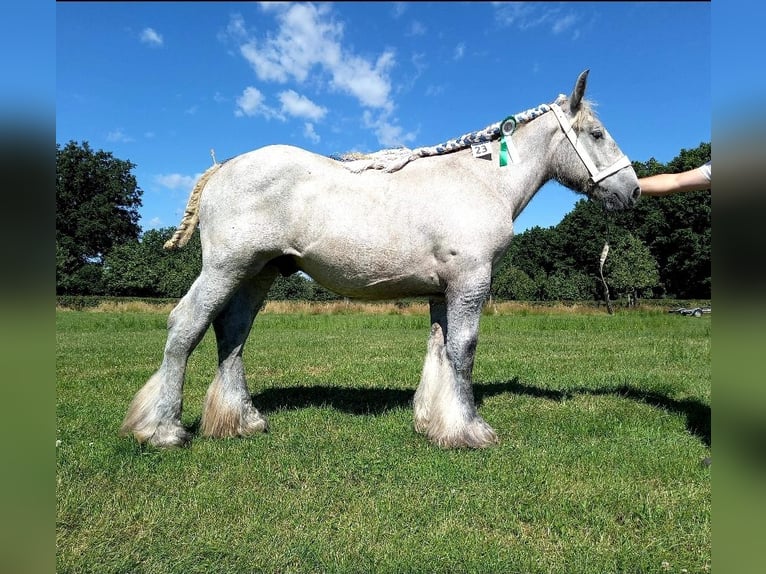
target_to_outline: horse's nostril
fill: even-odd
[[[640,187],[637,186],[633,191],[632,196],[633,200],[637,200],[639,197],[641,193]]]

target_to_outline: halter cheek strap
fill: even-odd
[[[611,165],[599,171],[588,152],[579,140],[571,124],[559,105],[554,103],[550,105],[551,109],[554,113],[562,129],[577,153],[583,162],[591,176],[590,181],[595,184],[625,168],[632,165],[628,157],[623,154]]]

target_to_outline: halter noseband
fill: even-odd
[[[590,182],[594,185],[608,177],[627,167],[631,167],[631,163],[627,156],[623,154],[613,163],[609,166],[599,171],[587,151],[579,140],[569,120],[558,104],[554,103],[549,105],[562,129],[577,153],[590,173]]]

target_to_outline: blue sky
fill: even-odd
[[[211,147],[219,161],[271,143],[293,144],[321,154],[377,150],[398,145],[430,146],[498,121],[510,114],[551,101],[560,93],[569,93],[579,72],[591,69],[587,96],[597,103],[597,111],[607,128],[631,160],[668,162],[681,151],[711,140],[711,4],[703,2],[665,2],[275,3],[225,2],[97,3],[56,3],[56,142],[63,145],[73,139],[137,164],[133,171],[143,192],[141,227],[145,229],[177,225],[194,181],[211,163]],[[516,220],[516,230],[557,224],[582,196],[549,182]]]

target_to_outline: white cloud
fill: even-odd
[[[396,66],[396,55],[394,49],[386,48],[376,55],[361,54],[343,43],[344,23],[335,20],[331,3],[305,3],[261,2],[260,9],[274,18],[277,24],[264,33],[262,21],[267,17],[262,16],[256,35],[239,15],[234,15],[221,39],[233,43],[256,75],[260,89],[250,86],[237,98],[235,113],[238,117],[255,116],[285,120],[292,117],[305,119],[303,135],[315,143],[319,137],[314,128],[328,113],[327,108],[318,103],[315,93],[325,94],[329,91],[353,98],[366,114],[363,118],[363,125],[374,132],[382,145],[389,146],[403,145],[414,140],[415,135],[399,125],[393,114],[395,107],[391,75]],[[277,94],[281,105],[267,106],[263,84],[276,84],[297,84],[297,89],[284,89]],[[392,15],[399,18],[407,9],[406,3],[392,6]],[[425,33],[425,26],[414,21],[408,29],[413,34]],[[424,66],[422,58],[413,62],[418,76]],[[407,83],[406,78],[397,82],[397,90],[401,91]]]
[[[411,58],[411,62],[415,68],[418,76],[420,76],[425,69],[427,69],[428,65],[426,61],[426,53],[413,53]]]
[[[285,7],[290,2],[272,1],[260,1],[259,4],[262,10],[267,12],[279,10]]]
[[[342,47],[343,25],[331,19],[331,5],[306,3],[292,4],[278,3],[261,4],[262,9],[275,13],[279,30],[263,39],[250,38],[240,45],[240,53],[251,66],[261,81],[283,83],[293,80],[300,84],[306,82],[314,69],[329,76],[331,88],[356,98],[363,107],[391,109],[394,104],[390,101],[391,83],[388,73],[395,64],[394,51],[386,50],[373,62]],[[244,29],[244,25],[236,24],[235,30]]]
[[[120,128],[111,131],[106,135],[106,140],[110,142],[116,142],[127,143],[135,141],[133,138],[124,133],[124,131]]]
[[[368,110],[363,113],[363,120],[366,127],[372,129],[381,144],[387,147],[397,147],[404,146],[416,140],[416,134],[412,132],[404,132],[403,128],[390,120],[389,115],[385,112],[380,114],[377,118]]]
[[[319,135],[315,132],[314,127],[312,123],[308,122],[304,124],[304,130],[303,135],[308,139],[314,143],[318,143],[321,139]]]
[[[140,35],[140,41],[151,46],[161,47],[164,43],[163,37],[156,31],[152,28],[148,27],[143,30]]]
[[[284,66],[279,62],[279,56],[274,49],[263,49],[259,50],[256,41],[250,41],[239,48],[242,55],[251,65],[254,69],[259,79],[266,81],[274,81],[283,83],[289,78]]]
[[[554,34],[558,34],[570,28],[577,22],[578,18],[574,14],[569,14],[555,20],[552,27],[552,31]]]
[[[245,88],[241,96],[236,99],[237,107],[234,114],[238,117],[246,116],[251,117],[259,115],[263,116],[269,119],[273,117],[284,119],[279,113],[265,104],[265,98],[261,92],[255,87],[250,86]]]
[[[244,115],[251,116],[256,115],[263,104],[264,98],[261,92],[257,88],[251,87],[246,87],[241,96],[237,98],[236,102],[238,107],[235,114],[239,116]]]
[[[389,111],[393,109],[393,102],[389,99],[391,84],[386,73],[394,63],[393,53],[388,51],[382,54],[374,66],[365,59],[355,56],[347,56],[346,61],[341,65],[336,67],[333,71],[332,85],[341,91],[349,93],[357,98],[364,107],[375,108],[381,108]]]
[[[230,20],[227,26],[224,36],[228,35],[237,38],[243,38],[247,36],[244,19],[241,14],[233,14],[230,18]]]
[[[148,223],[148,227],[151,229],[156,229],[162,227],[162,222],[161,218],[157,217],[153,217],[155,218],[150,219]]]
[[[408,7],[406,2],[392,2],[392,14],[395,19],[397,19],[403,15],[406,11]]]
[[[496,21],[502,25],[509,26],[514,26],[521,29],[525,29],[537,25],[546,18],[540,17],[539,12],[534,6],[529,3],[521,2],[493,2],[492,4],[495,9],[495,15]]]
[[[293,90],[288,90],[280,93],[279,98],[282,105],[281,111],[290,116],[306,118],[316,121],[321,119],[325,116],[327,109],[316,104],[306,97],[298,94]]]
[[[579,18],[571,13],[564,13],[565,8],[562,4],[548,3],[510,2],[493,2],[492,4],[495,9],[495,18],[498,23],[505,26],[511,26],[523,30],[543,26],[550,29],[553,34],[558,34],[570,28],[578,22]],[[580,35],[576,29],[572,35],[575,39]]]
[[[160,174],[155,176],[155,182],[162,187],[173,190],[186,190],[191,191],[197,180],[202,175],[189,176],[176,173],[170,174]]]
[[[426,90],[425,93],[426,96],[438,96],[443,95],[446,89],[444,85],[429,85]]]
[[[412,91],[416,83],[423,73],[428,67],[426,60],[426,55],[423,53],[413,53],[410,59],[411,64],[414,69],[414,72],[407,73],[406,76],[401,79],[397,82],[396,94]]]
[[[424,35],[427,31],[426,27],[420,22],[414,19],[410,24],[409,29],[407,35],[412,36],[420,36]]]
[[[455,60],[459,60],[463,58],[465,51],[466,46],[464,42],[460,42],[455,48],[454,50],[453,59]]]
[[[342,35],[342,26],[326,18],[330,10],[329,5],[297,4],[276,4],[261,7],[275,12],[279,25],[278,33],[261,42],[252,39],[241,47],[242,54],[251,65],[260,79],[266,81],[285,82],[291,77],[300,82],[305,81],[309,71],[315,65],[329,65],[340,60],[340,47],[339,40]]]

